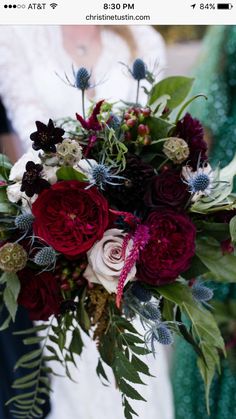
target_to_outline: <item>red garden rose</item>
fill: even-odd
[[[195,239],[196,231],[195,227],[187,216],[183,214],[178,214],[170,209],[166,209],[160,211],[156,210],[150,213],[145,223],[149,227],[150,239],[143,251],[141,252],[138,266],[137,277],[142,281],[154,285],[163,285],[169,283],[174,282],[178,276],[189,268],[191,260],[195,253]]]
[[[182,180],[179,173],[173,170],[168,169],[164,171],[159,175],[156,176],[152,179],[144,198],[145,204],[150,207],[166,206],[167,205],[172,206],[176,208],[183,208],[186,204],[191,195],[189,194],[186,184]]]
[[[88,184],[73,180],[71,181],[63,181],[55,184],[49,189],[42,192],[34,203],[32,209],[33,215],[35,216],[34,227],[33,226],[35,235],[41,238],[59,252],[65,255],[73,257],[77,256],[89,250],[96,241],[101,239],[108,224],[108,204],[106,200],[94,186],[89,189],[84,189]]]
[[[28,269],[25,269],[18,273],[21,285],[21,290],[18,299],[18,303],[27,309],[29,313],[29,316],[32,321],[43,320],[47,320],[52,315],[58,315],[60,310],[60,304],[62,300],[60,293],[60,289],[57,281],[54,275],[50,272],[41,272],[43,273],[34,272]]]

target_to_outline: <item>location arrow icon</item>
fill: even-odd
[[[197,4],[193,4],[190,6],[194,9],[196,5]]]

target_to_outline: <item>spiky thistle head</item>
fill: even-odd
[[[139,81],[146,78],[147,71],[147,67],[143,60],[139,58],[137,58],[133,63],[132,69],[131,72],[132,75],[135,80]]]
[[[19,230],[26,231],[30,230],[30,229],[32,226],[34,220],[34,216],[31,214],[21,214],[15,218],[15,225]]]
[[[141,314],[147,319],[156,322],[156,321],[160,322],[161,320],[161,314],[160,310],[156,304],[148,302],[142,306],[142,310]]]
[[[165,324],[161,323],[162,324],[158,325],[157,332],[158,336],[156,340],[161,344],[164,345],[171,345],[173,342],[173,337],[171,332],[167,327]]]
[[[151,291],[142,286],[139,282],[136,281],[132,286],[131,290],[133,295],[137,298],[142,302],[147,302],[151,300],[152,296],[152,295]]]
[[[54,249],[52,247],[48,246],[43,248],[39,251],[38,251],[34,257],[34,263],[40,266],[47,266],[54,265],[56,261],[56,253]]]
[[[189,184],[192,193],[204,192],[209,186],[210,184],[210,178],[208,174],[204,173],[199,173],[192,177],[192,179],[190,179]]]
[[[195,300],[199,301],[200,302],[206,302],[210,301],[213,297],[214,294],[212,290],[201,283],[197,282],[196,281],[192,287],[192,294]]]
[[[90,81],[91,75],[85,67],[82,67],[77,71],[75,83],[76,81],[76,87],[80,90],[84,91],[90,88]]]

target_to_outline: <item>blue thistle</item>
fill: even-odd
[[[84,91],[90,88],[90,79],[91,75],[85,67],[81,67],[77,72],[76,77],[76,81],[75,79],[76,85],[76,87],[80,90]]]
[[[137,298],[142,302],[147,302],[151,300],[152,296],[152,295],[151,291],[143,287],[139,282],[135,282],[132,286],[131,290],[133,295]]]
[[[147,319],[153,321],[158,321],[158,323],[161,319],[161,313],[159,309],[156,305],[151,303],[146,303],[148,304],[143,305],[141,314]]]
[[[203,303],[208,301],[212,299],[214,294],[212,290],[204,285],[203,285],[200,283],[195,283],[192,287],[192,294],[196,301],[203,302]]]
[[[158,336],[156,339],[160,344],[167,345],[171,345],[173,342],[173,337],[170,331],[164,324],[160,324],[157,329],[157,332]]]
[[[138,58],[134,61],[132,68],[131,73],[134,79],[138,81],[139,81],[146,78],[147,69],[146,65],[142,59]]]
[[[30,229],[32,226],[34,220],[34,216],[31,214],[21,214],[15,218],[15,225],[19,230],[26,231],[30,230]]]
[[[111,173],[112,168],[106,166],[102,163],[97,164],[93,166],[89,163],[90,167],[89,172],[90,177],[91,175],[91,183],[90,187],[95,185],[101,189],[104,190],[106,184],[117,186],[119,185],[118,183],[114,183],[113,180],[118,179],[125,179],[121,176],[115,175]]]
[[[34,263],[40,266],[50,266],[50,265],[54,266],[56,262],[56,254],[55,250],[51,247],[43,247],[34,257]]]
[[[117,130],[120,126],[120,122],[121,124],[119,117],[118,118],[116,114],[111,113],[110,118],[108,122],[109,129],[110,128],[111,128],[115,130]]]
[[[199,173],[192,177],[188,182],[191,189],[190,192],[194,194],[199,192],[203,192],[206,191],[210,184],[210,178],[208,174],[204,173]]]

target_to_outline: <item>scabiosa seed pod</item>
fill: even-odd
[[[156,305],[150,303],[146,303],[142,308],[142,314],[146,319],[154,321],[160,321],[161,319],[161,313],[159,309]]]
[[[34,257],[34,261],[37,265],[41,266],[45,266],[52,265],[55,263],[56,259],[56,254],[55,250],[51,247],[43,247]]]
[[[135,282],[132,286],[132,288],[131,290],[133,295],[137,298],[142,302],[146,302],[150,301],[152,296],[151,291],[143,287],[139,282]]]
[[[170,137],[170,138],[166,140],[163,147],[163,151],[166,156],[172,161],[176,164],[180,164],[184,162],[188,157],[190,152],[189,149],[188,145],[183,139],[175,137]]]
[[[147,69],[146,65],[142,59],[138,58],[134,61],[131,73],[135,80],[139,81],[146,78]]]
[[[6,272],[17,272],[23,269],[26,265],[28,257],[27,253],[23,247],[17,243],[6,243],[5,245],[0,248],[0,269]]]
[[[78,89],[83,91],[89,89],[90,85],[90,79],[91,75],[85,67],[81,67],[77,72],[76,77],[76,86]]]
[[[28,231],[32,226],[34,220],[34,216],[31,214],[21,214],[15,218],[15,225],[19,230]]]
[[[192,288],[192,294],[195,299],[196,300],[200,302],[206,302],[212,299],[214,294],[212,290],[204,285],[203,285],[200,283],[195,283]]]
[[[74,165],[80,161],[82,157],[82,147],[74,140],[69,139],[65,139],[62,143],[57,146],[57,156],[59,160],[59,164],[62,165],[69,165],[73,166]]]
[[[157,329],[158,337],[157,341],[161,344],[166,345],[171,345],[173,342],[173,337],[170,331],[164,324],[160,324]]]

